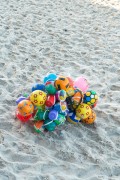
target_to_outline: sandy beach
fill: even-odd
[[[34,0],[1,0],[0,5],[0,180],[120,180],[120,4],[119,0]],[[69,76],[75,80],[78,76],[84,75],[90,84],[90,89],[95,90],[99,96],[99,102],[95,109],[97,117],[94,125],[87,125],[80,123],[74,125],[67,122],[62,126],[59,126],[56,131],[46,133],[43,135],[35,133],[33,129],[27,124],[23,125],[19,120],[15,119],[16,100],[19,95],[23,93],[30,93],[34,83],[41,83],[45,75],[52,72]]]

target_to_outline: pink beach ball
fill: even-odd
[[[78,88],[83,91],[84,94],[88,89],[89,87],[88,82],[85,78],[81,76],[82,77],[78,77],[74,82],[74,87],[77,88]]]

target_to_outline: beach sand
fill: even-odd
[[[0,5],[0,97],[0,180],[93,180],[120,180],[120,4],[119,0],[50,0],[13,0],[9,1],[1,0]],[[99,102],[95,110],[97,117],[94,125],[85,125],[80,123],[76,125],[71,124],[66,122],[64,126],[59,126],[56,131],[42,135],[34,133],[34,129],[27,124],[21,125],[20,121],[15,119],[16,100],[20,93],[30,93],[32,87],[34,83],[41,83],[45,75],[51,72],[58,74],[69,75],[74,79],[82,75],[86,77],[90,85],[90,89],[95,90],[99,96]]]

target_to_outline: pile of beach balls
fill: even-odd
[[[56,127],[57,126],[62,125],[64,124],[66,120],[72,124],[76,124],[81,122],[89,124],[95,123],[94,122],[96,118],[96,115],[93,109],[96,105],[98,101],[98,97],[97,93],[93,90],[89,90],[89,85],[87,79],[82,76],[78,77],[75,81],[70,77],[61,76],[63,75],[58,76],[52,73],[45,76],[42,84],[36,83],[31,89],[31,93],[29,94],[24,94],[19,97],[16,101],[17,105],[16,112],[16,117],[21,121],[25,123],[26,122],[32,121],[33,126],[36,132],[44,132],[45,130],[50,131],[54,131]]]

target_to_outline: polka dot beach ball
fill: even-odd
[[[91,114],[85,119],[82,119],[82,122],[87,124],[91,124],[94,123],[95,119],[96,119],[96,115],[94,111],[92,110]]]
[[[83,103],[79,105],[76,110],[76,116],[81,118],[84,119],[88,117],[91,113],[91,109],[89,105]]]
[[[96,104],[97,100],[98,102],[98,96],[96,92],[92,90],[88,91],[84,94],[84,97],[83,102],[89,105],[93,105]]]
[[[47,94],[44,92],[40,90],[36,90],[32,92],[30,96],[30,100],[34,105],[39,106],[43,106],[44,105],[47,98]]]

